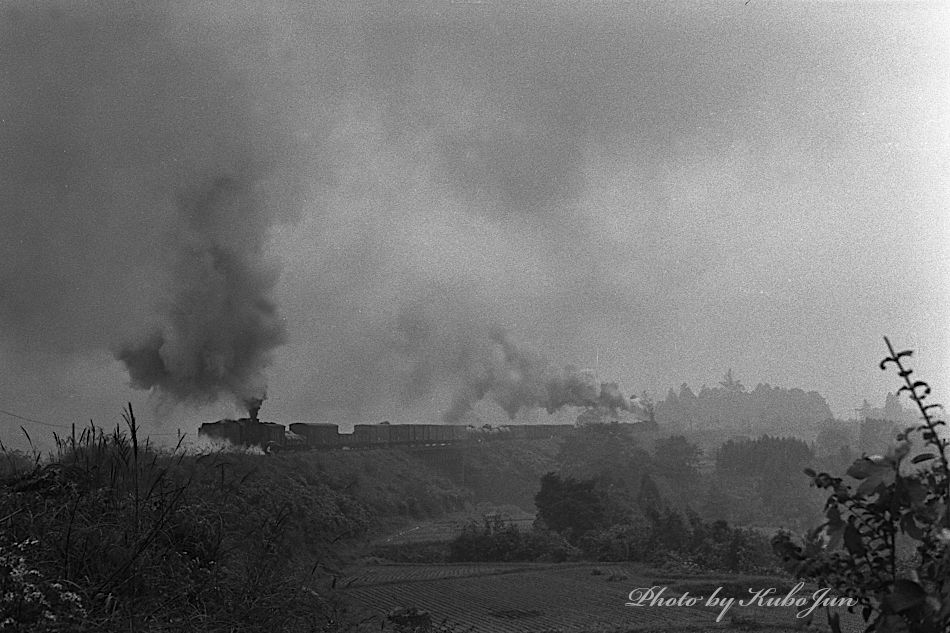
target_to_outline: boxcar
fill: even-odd
[[[467,427],[462,426],[431,424],[418,424],[414,425],[405,425],[409,427],[409,437],[411,442],[417,444],[444,444],[467,440],[469,435]]]
[[[535,424],[531,425],[525,425],[517,428],[522,429],[521,433],[523,433],[522,437],[529,439],[540,439],[566,436],[574,430],[574,426],[570,425],[544,424]]]
[[[413,425],[389,425],[389,442],[392,444],[410,444],[414,439],[414,435],[415,429]]]
[[[339,425],[330,423],[293,423],[289,425],[290,430],[304,438],[305,443],[308,448],[336,448],[340,447],[342,443],[339,431]]]
[[[450,425],[442,426],[446,439],[453,441],[464,441],[469,439],[470,432],[467,426]]]
[[[384,446],[390,444],[390,435],[391,425],[382,425],[359,424],[354,426],[353,441],[357,447],[361,447]]]
[[[524,425],[505,425],[499,428],[503,429],[501,432],[505,440],[506,439],[523,439],[528,438],[528,434]]]

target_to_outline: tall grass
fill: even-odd
[[[130,404],[123,414],[123,425],[108,431],[93,424],[54,437],[55,448],[47,457],[0,448],[0,621],[0,631],[314,631],[345,630],[345,611],[301,542],[300,523],[311,517],[295,499],[274,488],[272,481],[255,481],[261,457],[220,453],[186,456],[181,439],[172,449],[157,449],[142,433]]]

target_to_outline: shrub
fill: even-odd
[[[578,552],[561,536],[553,532],[537,529],[523,530],[512,523],[506,523],[502,518],[493,517],[485,519],[483,523],[471,522],[449,545],[449,560],[460,562],[486,561],[499,562],[528,561],[542,561],[559,562],[576,557]]]
[[[563,479],[557,473],[549,472],[542,477],[540,489],[535,499],[539,522],[549,529],[565,535],[572,543],[576,543],[579,538],[588,531],[604,527],[607,523],[607,512],[606,501],[595,480],[578,480],[568,477]]]
[[[652,478],[647,475],[642,478],[638,503],[643,515],[630,511],[624,495],[610,494],[610,488],[603,486],[604,480],[576,480],[549,473],[541,479],[541,489],[536,498],[538,513],[537,525],[549,528],[577,547],[586,559],[602,561],[647,561],[662,564],[673,554],[677,560],[687,558],[693,565],[710,569],[732,571],[771,571],[777,562],[767,538],[752,530],[734,528],[724,521],[706,523],[689,510],[686,516],[665,503]],[[502,530],[492,534],[488,524],[482,531],[476,526],[458,543],[459,547],[477,547],[484,553],[491,544],[478,539],[492,538],[496,543],[506,538],[511,542],[502,548],[509,552],[522,545],[515,535]],[[476,555],[473,551],[466,550],[466,556]]]
[[[736,572],[747,572],[765,573],[773,571],[777,566],[777,559],[766,537],[752,529],[731,526],[724,521],[704,522],[693,514],[690,518],[692,532],[688,549],[693,561],[704,568]]]
[[[580,539],[579,546],[586,557],[594,560],[607,562],[616,561],[638,561],[645,560],[650,553],[652,531],[650,526],[645,523],[627,523],[613,525],[598,531],[589,532]]]
[[[34,564],[35,549],[39,542],[31,538],[15,543],[5,536],[0,536],[0,632],[26,630],[38,632],[70,631],[79,625],[86,615],[80,596],[74,591],[66,588],[63,582],[49,580]]]
[[[939,405],[925,403],[931,388],[923,381],[910,379],[913,372],[902,361],[913,354],[909,351],[897,352],[886,338],[889,354],[881,363],[881,370],[893,364],[904,384],[899,391],[906,391],[919,410],[923,423],[908,428],[897,436],[898,443],[883,456],[861,457],[848,469],[847,475],[860,482],[855,490],[838,477],[805,469],[814,486],[832,492],[825,505],[825,522],[807,534],[801,545],[786,534],[776,536],[772,544],[787,566],[797,577],[814,579],[858,600],[869,629],[880,632],[939,633],[950,630],[950,473],[946,441],[937,432],[946,423],[933,416]],[[921,435],[926,450],[909,460],[912,433]],[[902,564],[899,554],[903,541],[916,548],[915,560]],[[837,616],[829,611],[828,618],[833,631],[840,631]]]

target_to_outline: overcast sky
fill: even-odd
[[[4,4],[0,12],[0,346],[0,409],[51,423],[114,422],[124,402],[133,401],[149,425],[167,431],[238,412],[231,394],[212,403],[213,381],[191,395],[181,381],[139,364],[138,383],[163,380],[171,396],[130,388],[129,352],[176,367],[243,365],[225,381],[232,392],[268,386],[262,417],[275,421],[438,421],[500,330],[531,357],[590,370],[630,392],[662,398],[671,386],[716,384],[729,367],[742,382],[818,390],[841,417],[868,399],[879,406],[897,378],[879,371],[884,335],[916,351],[915,368],[950,403],[950,13],[944,3],[736,2],[707,3],[412,2],[311,7],[309,3]],[[239,276],[239,293],[208,286],[223,248]],[[203,357],[202,336],[250,348]],[[9,442],[19,421],[0,414],[0,439]]]

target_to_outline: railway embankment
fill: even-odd
[[[136,434],[133,417],[128,431],[77,430],[76,435],[58,439],[53,456],[37,457],[5,452],[0,471],[0,559],[16,564],[1,578],[12,592],[36,602],[17,602],[17,619],[27,622],[54,616],[68,630],[146,630],[155,622],[170,623],[179,630],[265,630],[291,630],[328,612],[308,592],[325,579],[331,579],[354,557],[362,556],[375,539],[398,529],[492,504],[515,502],[530,507],[538,480],[557,452],[555,440],[476,444],[454,454],[416,448],[287,452],[275,455],[223,451],[201,454],[157,450]]]
[[[337,544],[374,538],[423,521],[433,521],[490,506],[511,506],[532,514],[541,476],[555,467],[558,439],[473,443],[465,445],[293,452],[265,456],[222,453],[215,458],[234,465],[235,473],[247,473],[244,486],[258,487],[290,504],[320,508],[319,518],[306,511],[307,525],[319,528],[309,533],[316,544],[328,538]],[[343,538],[331,528],[335,525],[351,530]],[[288,497],[287,488],[295,489],[295,495]]]

